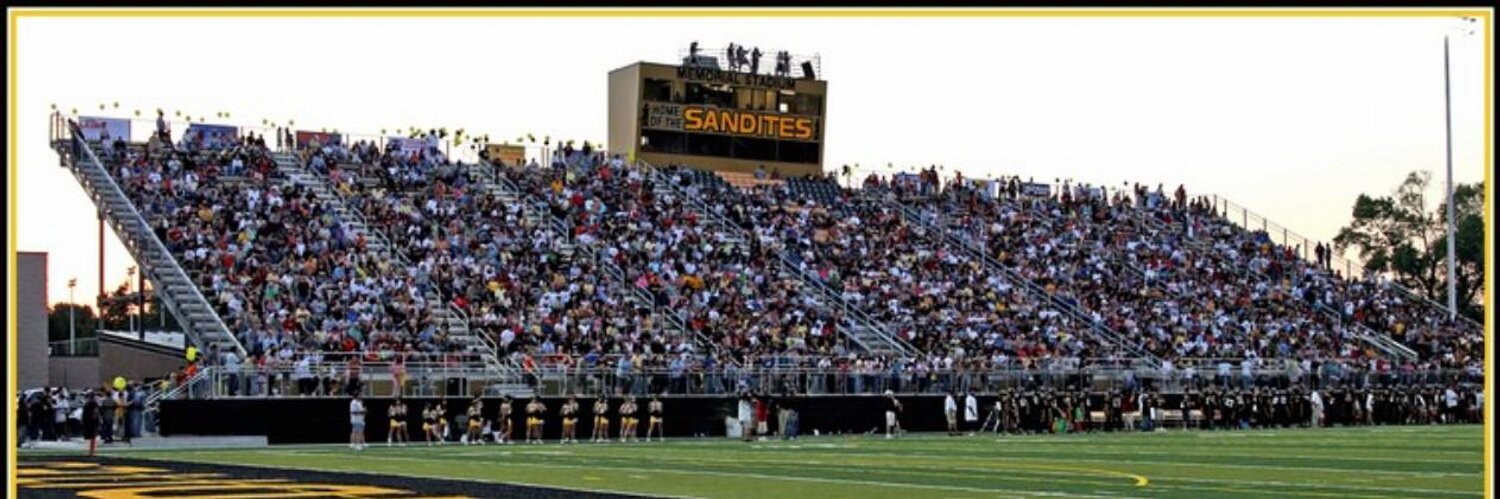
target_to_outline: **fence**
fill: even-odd
[[[355,384],[342,364],[324,363],[300,374],[288,369],[230,370],[215,366],[172,393],[169,398],[302,397],[345,397],[355,385],[364,396],[378,397],[405,396],[498,396],[493,387],[525,386],[528,392],[543,396],[612,395],[722,396],[749,390],[770,393],[797,393],[809,395],[876,395],[888,391],[902,395],[937,394],[951,391],[990,394],[1008,390],[1056,390],[1129,391],[1144,389],[1168,394],[1210,389],[1294,388],[1315,389],[1464,384],[1483,384],[1483,372],[1472,370],[1367,369],[1329,362],[1304,371],[1288,366],[1257,367],[1248,371],[1237,368],[1229,372],[1187,369],[1140,369],[1105,366],[1074,368],[1027,368],[1015,367],[893,370],[889,368],[742,366],[665,368],[619,368],[603,364],[591,366],[567,365],[536,366],[521,373],[499,378],[481,367],[444,364],[408,364],[404,374],[393,370],[391,364],[365,364]],[[399,386],[395,375],[402,374]]]
[[[713,68],[729,72],[734,65],[726,51],[728,47],[699,47],[696,54],[687,48],[678,51],[678,61],[685,63],[696,56],[698,64],[708,65],[711,61]],[[793,78],[802,78],[813,79],[822,74],[820,53],[812,54],[790,54],[790,63],[785,76]],[[778,49],[766,48],[756,62],[757,75],[774,75],[776,69]],[[749,51],[757,47],[736,47],[747,51],[745,63],[739,66],[738,72],[748,73],[750,68],[749,61],[755,57]],[[807,62],[812,70],[811,74],[807,73],[801,65]]]
[[[66,340],[52,341],[48,343],[49,351],[49,356],[79,356],[86,357],[97,356],[99,351],[97,338],[91,337],[86,338],[78,338],[74,340]]]
[[[359,141],[372,142],[383,152],[388,137],[409,137],[413,127],[397,127],[376,132],[370,131],[352,132],[334,128],[307,126],[288,126],[284,123],[272,123],[256,125],[243,125],[229,118],[200,118],[194,121],[191,116],[185,118],[174,112],[164,120],[174,142],[179,141],[191,125],[220,124],[236,127],[239,138],[251,134],[264,137],[269,148],[276,149],[278,142],[278,132],[285,129],[334,133],[340,134],[344,145],[351,145]],[[61,111],[52,113],[49,122],[49,137],[52,143],[70,138],[67,120],[87,116],[125,120],[129,122],[129,137],[119,137],[131,144],[147,144],[158,129],[154,114],[137,112],[134,117],[121,117],[106,111],[92,112],[79,110],[65,116]],[[486,143],[473,141],[485,134],[475,135],[466,133],[455,145],[456,129],[444,128],[449,134],[439,142],[445,154],[456,162],[475,163],[478,159],[478,153]],[[547,147],[540,142],[544,139],[535,139],[528,143],[514,143],[527,149],[527,157],[543,161],[551,150],[561,147],[562,141],[553,139]],[[508,143],[510,135],[491,136],[491,143]],[[420,130],[421,134],[439,127],[433,127]],[[290,149],[291,145],[285,145],[283,149]],[[113,109],[113,113],[119,113],[119,109]],[[524,137],[531,134],[519,134]]]
[[[1316,255],[1312,248],[1320,242],[1312,240],[1266,218],[1238,204],[1216,195],[1211,195],[1210,199],[1217,214],[1249,231],[1263,231],[1274,241],[1284,247],[1296,249],[1299,257],[1316,265]],[[1356,280],[1364,276],[1363,267],[1338,255],[1332,255],[1329,269],[1340,271],[1346,279]],[[1332,245],[1328,244],[1331,252]]]

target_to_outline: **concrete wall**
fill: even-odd
[[[641,96],[640,66],[638,64],[616,69],[608,74],[608,128],[607,149],[609,153],[629,158],[639,150],[639,135]]]
[[[48,378],[44,383],[49,386],[56,386],[77,389],[104,386],[107,382],[101,370],[100,357],[72,357],[60,356],[47,358],[44,354],[43,359],[48,359],[46,366],[48,373]]]
[[[9,333],[16,337],[17,381],[18,390],[45,386],[49,384],[47,306],[46,299],[48,254],[41,252],[18,252],[16,274],[17,294],[15,298],[17,307],[16,330]]]
[[[100,337],[99,347],[100,353],[98,358],[100,375],[110,380],[117,376],[123,376],[130,380],[138,380],[150,378],[160,378],[170,374],[185,365],[185,358],[182,349],[167,348],[131,340],[122,340],[106,335]]]

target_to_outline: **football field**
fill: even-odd
[[[282,446],[251,450],[113,450],[109,455],[144,459],[320,471],[489,482],[586,491],[686,497],[739,498],[787,497],[871,499],[889,497],[1348,497],[1385,498],[1482,496],[1482,427],[1468,426],[1395,427],[1083,434],[1052,436],[952,436],[925,434],[890,440],[875,435],[810,437],[792,441],[742,442],[725,439],[684,439],[634,444],[507,445],[386,447],[383,441],[357,452],[338,445]]]

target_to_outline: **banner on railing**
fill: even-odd
[[[336,133],[305,131],[300,130],[295,132],[295,137],[296,143],[299,149],[310,149],[319,148],[326,145],[335,145],[342,144],[342,136]]]
[[[980,193],[987,198],[993,199],[998,196],[1000,189],[1003,184],[999,181],[986,179],[964,179],[970,188]]]
[[[387,145],[387,150],[394,150],[406,155],[408,155],[422,151],[427,147],[428,143],[421,139],[397,137],[389,137]]]
[[[912,188],[915,188],[919,186],[921,182],[920,176],[910,173],[898,173],[892,176],[891,180],[892,186],[904,186]]]
[[[183,138],[184,143],[192,147],[210,149],[232,148],[239,143],[238,128],[234,126],[205,124],[190,124]]]
[[[1042,197],[1049,196],[1051,192],[1050,184],[1040,183],[1029,182],[1022,184],[1022,193],[1029,196],[1035,196]]]
[[[525,147],[517,145],[493,144],[487,144],[486,148],[490,161],[495,162],[509,166],[519,166],[525,163]]]
[[[129,119],[94,117],[85,117],[78,118],[78,123],[85,140],[109,142],[119,139],[129,142],[131,138],[130,133],[130,123]]]

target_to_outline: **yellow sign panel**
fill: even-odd
[[[705,106],[650,102],[644,105],[642,128],[721,134],[779,140],[791,140],[814,141],[819,140],[819,123],[817,118],[803,116],[729,109]]]
[[[524,164],[525,160],[525,150],[523,146],[515,145],[493,144],[487,144],[486,147],[489,159],[494,162],[498,162],[508,166],[518,166]]]
[[[699,131],[780,139],[814,140],[814,120],[809,118],[753,112],[691,106],[685,106],[683,111],[684,129],[690,131]]]

